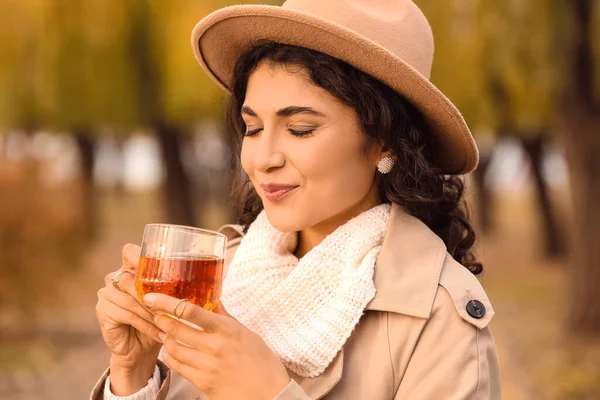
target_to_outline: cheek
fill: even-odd
[[[373,175],[365,162],[356,159],[340,158],[336,160],[335,157],[330,157],[328,168],[323,170],[322,174],[324,187],[330,192],[330,198],[342,201],[345,199],[351,202],[357,201],[361,198],[365,196],[372,183]]]
[[[311,151],[296,157],[296,165],[305,177],[309,194],[308,201],[318,201],[322,204],[330,204],[335,207],[344,206],[360,201],[368,192],[372,184],[374,173],[363,154],[361,145],[349,144],[340,146],[339,143],[323,146],[315,146]]]
[[[250,147],[246,141],[243,141],[240,156],[240,160],[242,168],[246,174],[248,174],[252,179],[253,175],[253,165],[252,160],[250,156],[251,155],[251,151]]]

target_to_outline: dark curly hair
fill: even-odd
[[[422,221],[443,240],[449,253],[460,263],[476,275],[482,272],[482,264],[476,260],[472,250],[475,240],[475,234],[463,199],[464,183],[460,177],[445,174],[433,164],[433,142],[426,123],[418,110],[402,96],[384,84],[343,61],[313,50],[295,46],[263,41],[241,56],[235,67],[233,89],[228,102],[226,119],[227,143],[231,153],[230,162],[233,173],[233,193],[241,212],[238,222],[247,229],[263,208],[262,201],[252,186],[248,177],[242,170],[239,156],[245,125],[241,115],[241,107],[245,99],[247,83],[250,75],[263,60],[278,65],[299,67],[307,72],[314,84],[326,90],[341,102],[353,108],[358,115],[360,127],[366,136],[366,147],[378,142],[394,155],[395,163],[391,172],[380,179],[380,201],[397,203],[414,216]]]

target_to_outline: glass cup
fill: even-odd
[[[212,311],[220,301],[223,269],[227,240],[226,236],[217,232],[198,228],[167,224],[149,224],[145,226],[142,240],[141,253],[135,281],[136,292],[139,300],[143,303],[143,295],[152,292],[160,293],[181,299],[186,299],[192,303]]]

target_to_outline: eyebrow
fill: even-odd
[[[276,115],[280,117],[284,117],[291,116],[297,114],[303,114],[316,116],[320,117],[324,117],[326,115],[310,107],[300,106],[288,106],[277,111]],[[242,106],[241,112],[250,116],[257,117],[257,115],[250,107],[246,106]]]

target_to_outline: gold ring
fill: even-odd
[[[188,301],[187,299],[182,299],[178,301],[174,308],[174,312],[173,315],[179,319],[181,319],[183,315],[186,305]],[[181,308],[181,312],[178,316],[177,314],[177,310],[179,306],[182,302],[183,303],[183,307]]]
[[[120,270],[111,280],[114,287],[118,290],[122,291],[124,290],[120,287],[119,283],[121,276],[125,273],[131,273],[132,275],[136,275],[131,271],[127,270]]]

